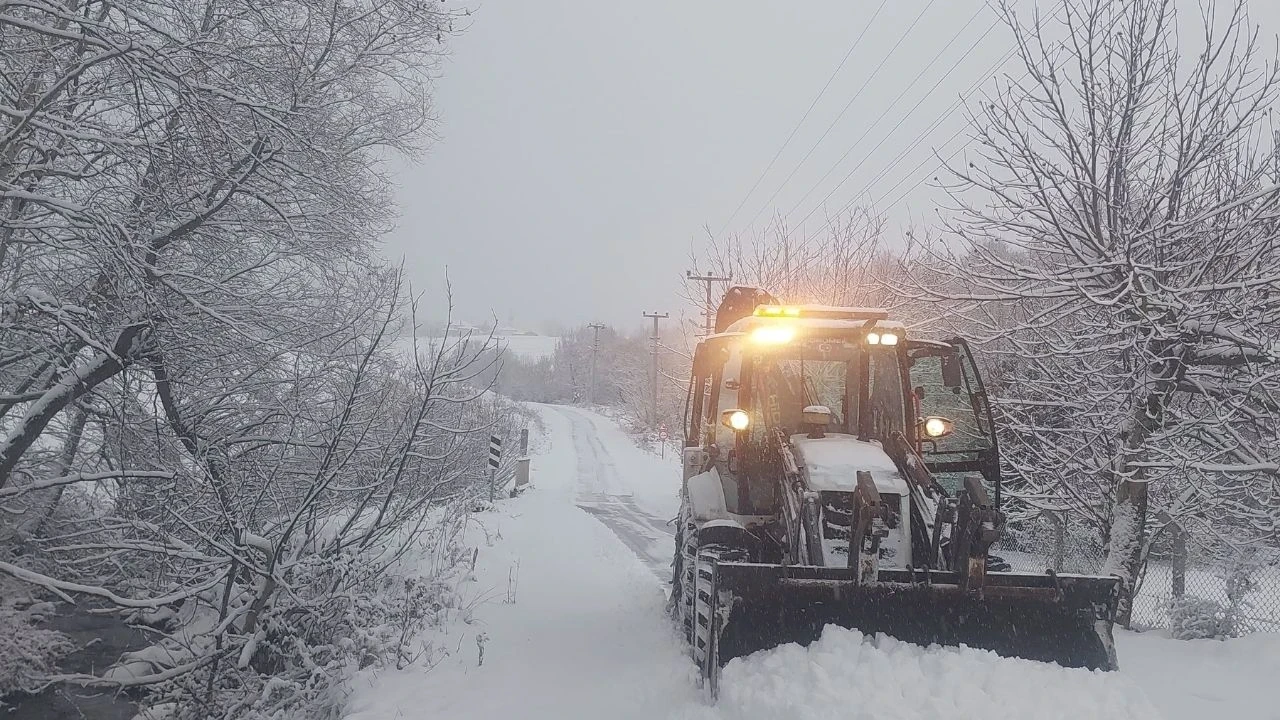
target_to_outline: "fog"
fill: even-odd
[[[526,328],[596,321],[639,326],[641,310],[681,311],[676,291],[696,249],[710,235],[751,232],[781,214],[792,228],[811,234],[849,202],[871,203],[889,218],[891,240],[909,225],[936,225],[937,205],[946,198],[930,180],[940,175],[936,154],[964,161],[965,115],[953,107],[958,98],[977,99],[1000,69],[1020,76],[1017,65],[1001,62],[1011,49],[1011,34],[983,2],[930,0],[769,2],[722,0],[687,3],[662,0],[644,3],[496,0],[473,6],[440,69],[435,99],[438,138],[419,162],[391,167],[402,215],[384,250],[389,257],[403,257],[416,288],[438,301],[447,273],[459,315],[475,323],[491,317]],[[1280,11],[1268,3],[1253,3],[1253,20],[1273,36]],[[794,129],[795,134],[754,191],[747,194]],[[1199,7],[1184,1],[1181,22],[1194,24]],[[803,123],[796,125],[830,79],[830,83]]]

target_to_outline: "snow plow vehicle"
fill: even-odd
[[[1119,578],[1055,573],[1016,573],[989,552],[1004,530],[998,443],[985,390],[967,344],[959,337],[943,342],[909,338],[903,325],[877,309],[782,304],[763,290],[735,286],[720,305],[715,330],[696,347],[686,412],[684,470],[670,608],[714,697],[721,667],[733,658],[788,642],[809,643],[830,623],[917,644],[963,645],[1074,668],[1116,669],[1112,632],[1119,588]]]

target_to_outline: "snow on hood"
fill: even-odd
[[[798,464],[805,468],[810,489],[818,491],[831,491],[852,492],[856,487],[856,472],[870,471],[879,493],[903,495],[908,494],[908,487],[899,474],[895,465],[879,443],[859,440],[854,436],[842,434],[829,434],[821,438],[811,438],[804,434],[797,434],[790,437]]]

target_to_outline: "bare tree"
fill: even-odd
[[[93,0],[65,3],[7,2],[0,13],[3,77],[0,87],[0,291],[5,338],[4,387],[0,410],[12,418],[0,431],[0,487],[4,486],[57,415],[92,389],[194,326],[218,325],[250,344],[284,333],[310,313],[309,305],[327,280],[323,264],[365,255],[388,217],[388,201],[373,153],[380,148],[411,149],[428,117],[426,71],[451,16],[417,3],[275,3],[271,7],[233,2],[115,4]],[[296,311],[287,323],[263,328],[264,308]]]
[[[690,258],[695,265],[721,276],[732,277],[735,283],[760,287],[787,301],[837,305],[883,305],[889,298],[884,291],[880,269],[894,267],[882,245],[884,218],[864,208],[854,208],[845,214],[832,218],[818,232],[806,234],[787,227],[780,218],[764,230],[746,237],[733,236],[720,240],[712,238],[700,254]],[[697,306],[705,304],[703,288],[687,280],[683,295],[687,301]]]
[[[492,338],[448,334],[406,359],[392,345],[389,330],[414,318],[398,271],[385,268],[374,244],[391,217],[390,195],[379,164],[388,151],[413,152],[430,133],[429,74],[455,17],[437,3],[293,0],[264,4],[237,0],[112,2],[24,0],[0,4],[0,451],[0,572],[67,599],[89,596],[152,619],[173,614],[165,639],[103,677],[64,677],[80,683],[151,687],[155,701],[174,700],[188,717],[262,717],[319,702],[353,657],[367,663],[380,649],[358,644],[388,611],[372,599],[398,559],[425,535],[451,539],[483,476],[487,433],[513,433],[519,418],[486,391]]]
[[[42,528],[27,540],[33,550],[22,557],[0,560],[0,570],[60,595],[88,595],[147,614],[175,608],[178,616],[162,640],[102,677],[68,676],[61,680],[104,686],[151,686],[153,702],[197,703],[201,716],[268,714],[271,707],[323,707],[324,687],[309,679],[319,673],[333,683],[341,682],[344,656],[373,656],[385,649],[350,643],[369,634],[354,627],[362,620],[376,626],[389,611],[372,599],[402,555],[419,546],[426,536],[449,534],[483,488],[488,432],[514,437],[512,409],[489,400],[486,386],[474,383],[492,364],[492,339],[455,335],[430,343],[407,368],[391,344],[388,329],[399,324],[402,306],[398,274],[378,273],[347,289],[352,316],[328,321],[332,330],[304,344],[263,346],[254,366],[241,366],[242,354],[202,355],[193,367],[156,353],[145,357],[147,392],[122,393],[119,406],[102,408],[102,432],[84,431],[84,444],[97,446],[74,472],[0,490],[6,503],[56,488],[98,485],[76,493],[76,507],[42,514]],[[293,693],[274,694],[267,679],[293,687]]]
[[[1103,570],[1120,575],[1131,592],[1150,545],[1148,505],[1155,502],[1185,523],[1198,523],[1229,547],[1241,548],[1280,541],[1280,494],[1277,490],[1280,296],[1279,172],[1267,120],[1280,80],[1275,61],[1261,62],[1257,32],[1248,23],[1243,2],[1207,8],[1193,55],[1181,53],[1170,0],[1065,0],[1056,22],[1021,19],[1007,2],[1001,7],[1026,74],[1007,79],[976,109],[974,147],[949,190],[959,212],[949,228],[963,250],[931,253],[944,283],[918,278],[909,295],[942,303],[956,322],[976,329],[995,365],[1002,408],[1016,442],[1007,444],[1020,498],[1041,508],[1070,507],[1097,524],[1109,549]]]

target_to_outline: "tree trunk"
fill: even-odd
[[[142,323],[136,323],[125,328],[119,333],[110,353],[100,352],[63,372],[54,385],[44,392],[43,396],[33,402],[24,417],[7,437],[0,441],[0,488],[6,485],[10,475],[25,452],[43,433],[49,422],[66,406],[119,372],[132,360],[135,345],[149,325]]]
[[[79,448],[87,418],[87,414],[83,408],[77,405],[73,410],[69,429],[63,447],[53,474],[59,476],[69,473],[74,464],[75,458]],[[56,511],[67,485],[61,485],[55,490],[54,495],[41,512],[33,527],[32,534],[36,536],[43,535],[44,527]]]
[[[1156,359],[1148,368],[1145,390],[1120,432],[1121,447],[1113,463],[1113,473],[1118,482],[1107,557],[1102,572],[1119,576],[1123,582],[1117,610],[1117,620],[1125,627],[1130,627],[1136,582],[1144,560],[1148,509],[1147,471],[1142,462],[1148,458],[1146,446],[1152,435],[1164,426],[1166,408],[1185,372],[1185,348],[1178,349],[1171,341],[1149,341],[1146,350],[1147,357]]]
[[[1148,503],[1146,482],[1125,479],[1119,483],[1114,507],[1108,554],[1102,570],[1103,574],[1117,575],[1122,580],[1116,620],[1125,627],[1129,627],[1132,616],[1133,592],[1142,561]]]

